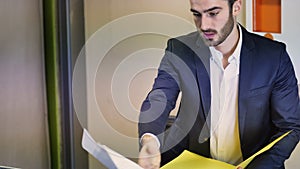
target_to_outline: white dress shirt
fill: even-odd
[[[210,70],[211,92],[211,131],[210,148],[211,156],[215,159],[229,163],[234,164],[239,164],[242,160],[242,155],[241,151],[240,144],[238,121],[238,83],[239,75],[240,55],[242,40],[242,35],[240,25],[239,28],[239,35],[240,33],[238,44],[232,55],[228,59],[229,64],[224,70],[222,62],[223,57],[222,53],[218,51],[213,47],[209,47],[212,55],[210,59]]]

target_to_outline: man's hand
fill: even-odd
[[[161,156],[157,142],[152,136],[145,135],[142,140],[142,145],[143,145],[139,154],[139,159],[138,161],[139,165],[145,169],[159,169],[160,166]]]
[[[238,167],[237,169],[244,169],[242,167]]]

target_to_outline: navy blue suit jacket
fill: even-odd
[[[286,50],[286,46],[282,43],[270,40],[255,34],[249,33],[242,27],[242,33],[243,39],[240,60],[240,67],[238,97],[238,111],[239,129],[241,148],[244,160],[279,136],[290,130],[294,130],[290,134],[274,146],[268,151],[259,156],[251,162],[248,168],[267,169],[284,168],[284,162],[290,155],[299,141],[300,131],[300,112],[297,82],[292,63]],[[139,131],[140,136],[148,132],[157,135],[162,144],[161,148],[162,153],[179,145],[184,149],[188,149],[199,154],[210,157],[209,147],[210,127],[210,104],[211,100],[210,77],[209,65],[210,53],[208,48],[199,37],[199,33],[195,32],[190,34],[169,40],[165,55],[162,60],[152,89],[143,103],[140,114]],[[165,128],[170,112],[175,106],[180,91],[182,95],[179,109],[176,120],[170,128]]]

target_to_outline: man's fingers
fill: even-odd
[[[157,149],[157,146],[152,146],[152,143],[146,143],[142,148],[140,152],[139,157],[138,164],[145,169],[159,169],[160,165],[161,157],[159,149]]]

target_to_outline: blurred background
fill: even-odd
[[[0,0],[0,20],[1,24],[0,39],[0,135],[0,166],[8,166],[26,169],[105,169],[102,165],[85,151],[81,148],[81,139],[83,127],[88,130],[98,143],[104,144],[136,162],[138,152],[137,125],[138,110],[147,93],[151,88],[158,64],[164,52],[167,39],[195,31],[190,10],[189,1],[175,0],[153,1],[141,0],[30,0],[25,1],[17,0]],[[264,36],[267,32],[276,40],[285,42],[295,68],[297,78],[300,79],[300,52],[298,48],[299,38],[300,20],[296,18],[300,1],[290,1],[250,0],[244,1],[242,13],[238,19],[241,24],[251,31]],[[296,169],[299,164],[300,150],[299,145],[286,164],[286,169]],[[267,26],[275,23],[280,25],[274,29]],[[273,14],[265,19],[266,11]]]

